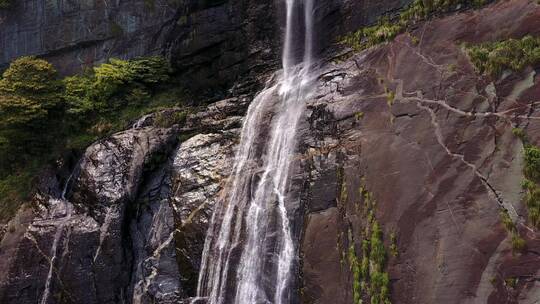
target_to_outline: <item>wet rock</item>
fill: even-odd
[[[202,133],[217,132],[241,127],[243,117],[251,99],[247,96],[241,96],[219,101],[208,106],[204,110],[188,116],[184,125],[181,131],[188,132],[193,132],[197,131]]]
[[[27,0],[14,2],[10,9],[0,9],[0,71],[13,60],[21,56],[36,55],[51,61],[64,74],[72,74],[113,57],[126,59],[139,56],[162,55],[169,57],[181,75],[185,87],[208,96],[229,95],[226,91],[233,83],[232,95],[252,93],[254,89],[259,88],[265,79],[261,79],[259,75],[279,68],[281,37],[279,26],[283,17],[283,3],[263,0],[183,1],[179,2],[164,0],[134,0],[114,2],[91,0],[82,2],[66,1]],[[322,50],[334,45],[335,38],[361,25],[374,23],[379,16],[407,4],[411,0],[377,2],[344,0],[319,1],[316,13],[317,22],[320,26],[318,44]]]
[[[166,0],[145,1],[140,0],[116,2],[88,1],[59,1],[31,0],[29,1],[15,1],[9,9],[0,9],[0,51],[0,67],[4,67],[15,58],[27,55],[37,55],[46,57],[55,63],[61,71],[71,73],[111,57],[131,58],[137,56],[163,53],[164,37],[165,32],[176,19],[177,8]]]
[[[170,200],[171,181],[170,176],[170,162],[165,162],[159,169],[149,175],[143,185],[143,189],[139,192],[135,206],[131,211],[130,235],[133,242],[133,272],[131,285],[133,290],[132,304],[152,303],[172,304],[178,302],[183,292],[180,280],[181,276],[176,262],[174,234],[175,226]]]
[[[177,229],[175,235],[177,250],[177,257],[183,282],[189,296],[195,296],[196,287],[206,233],[211,219],[213,210],[222,189],[233,165],[234,153],[239,129],[219,133],[199,134],[182,143],[174,156],[173,171],[173,205]]]
[[[126,216],[128,206],[133,203],[143,178],[144,170],[156,157],[174,147],[176,137],[174,129],[143,128],[130,130],[116,134],[89,147],[76,170],[73,180],[72,196],[56,198],[44,195],[30,214],[22,213],[19,227],[4,237],[7,243],[0,251],[2,255],[0,297],[2,303],[110,303],[128,302],[133,258],[131,239],[127,230],[130,221]],[[163,240],[162,233],[168,229],[158,227],[164,222],[157,217],[148,231],[157,234],[156,239],[144,238],[138,242],[147,243],[149,248]]]

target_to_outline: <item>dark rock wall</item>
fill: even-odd
[[[225,96],[231,85],[236,84],[233,92],[242,93],[262,81],[256,77],[263,72],[277,69],[279,65],[281,38],[280,29],[284,2],[280,0],[217,0],[213,1],[137,0],[108,1],[100,0],[74,1],[70,0],[17,0],[11,9],[0,9],[0,71],[13,60],[23,55],[37,55],[51,61],[64,74],[71,74],[113,57],[126,59],[138,56],[158,54],[168,56],[183,78],[186,86],[193,91]],[[400,7],[410,1],[367,1],[333,0],[317,2],[318,44],[321,50],[333,45],[339,35],[360,25],[374,22],[379,15]]]
[[[86,1],[40,0],[14,1],[13,8],[0,10],[0,66],[5,66],[15,58],[25,55],[39,55],[51,60],[62,72],[71,73],[81,70],[82,68],[115,56],[126,58],[148,54],[162,53],[164,42],[162,36],[170,23],[175,22],[176,9],[174,3],[165,0],[139,1],[113,1],[91,0]]]
[[[464,42],[492,41],[529,34],[540,35],[540,5],[528,0],[498,2],[480,10],[467,11],[431,20],[389,43],[364,51],[338,63],[332,63],[332,45],[339,33],[374,20],[377,14],[389,12],[405,3],[396,1],[386,2],[336,0],[320,3],[316,12],[320,52],[328,55],[327,65],[319,71],[317,89],[302,120],[299,148],[293,167],[292,195],[300,202],[289,207],[300,257],[296,265],[297,285],[292,287],[304,304],[352,303],[354,281],[346,252],[351,248],[361,253],[362,232],[366,225],[365,200],[358,189],[367,189],[377,202],[375,215],[384,230],[386,246],[390,246],[389,233],[396,232],[398,256],[387,255],[393,303],[535,303],[540,297],[539,233],[527,225],[527,216],[519,183],[522,178],[522,142],[510,132],[515,125],[524,128],[533,143],[540,144],[537,103],[540,96],[539,66],[494,80],[476,73],[460,45]],[[3,237],[0,247],[0,303],[40,303],[51,272],[49,303],[180,303],[194,294],[206,229],[233,163],[240,126],[251,97],[224,99],[189,117],[182,129],[160,129],[152,127],[152,115],[145,116],[136,127],[96,143],[86,151],[66,202],[57,198],[61,192],[58,178],[50,178],[46,191],[36,197],[36,207],[21,209]],[[185,2],[171,13],[170,19],[148,19],[146,24],[165,22],[167,26],[156,28],[157,43],[136,50],[167,52],[179,68],[204,88],[239,81],[234,92],[247,92],[259,73],[278,66],[279,41],[277,37],[281,3],[256,0],[248,2],[232,1]],[[39,53],[70,66],[74,55],[133,36],[124,36],[55,51],[42,49]],[[520,233],[528,245],[523,253],[512,253],[510,237],[502,225],[498,211],[505,209],[517,221]],[[59,227],[63,226],[54,261],[51,248]],[[129,11],[110,10],[114,20]],[[126,57],[129,47],[116,49]],[[177,136],[189,137],[176,146]],[[14,10],[33,2],[19,2]],[[91,57],[89,64],[107,57]],[[108,4],[118,9],[124,2]],[[506,280],[518,278],[512,286]],[[74,213],[65,221],[71,207]]]

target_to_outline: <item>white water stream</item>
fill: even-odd
[[[249,108],[243,124],[240,141],[231,178],[226,188],[227,192],[216,207],[206,238],[198,286],[198,298],[207,298],[209,304],[248,304],[263,303],[286,304],[291,302],[291,273],[297,254],[292,235],[287,207],[290,202],[288,197],[290,166],[296,147],[296,138],[299,121],[305,109],[305,102],[309,97],[313,59],[313,23],[314,0],[286,0],[286,16],[285,37],[282,60],[283,70],[276,81],[257,95]],[[299,63],[295,51],[303,47],[304,54]],[[303,26],[298,21],[304,15]]]
[[[63,217],[58,220],[55,224],[56,226],[56,230],[50,252],[50,257],[48,274],[45,283],[45,287],[39,304],[46,304],[50,296],[50,292],[52,279],[55,269],[55,264],[58,254],[58,244],[60,241],[65,227],[69,222],[71,218],[73,209],[73,205],[67,201],[66,196],[69,184],[74,174],[73,171],[67,180],[62,191],[60,199],[51,199],[50,201],[51,205],[63,205],[63,207],[60,207],[65,213]]]

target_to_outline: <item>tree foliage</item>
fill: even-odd
[[[66,88],[65,95],[69,113],[80,115],[80,114],[95,115],[117,111],[118,109],[129,105],[140,104],[148,100],[152,86],[165,82],[169,79],[170,70],[166,61],[163,57],[156,57],[139,58],[128,61],[116,59],[112,59],[107,63],[94,67],[91,73],[64,78],[64,84]]]
[[[81,152],[87,145],[104,136],[123,129],[135,119],[162,106],[177,106],[182,99],[184,91],[170,81],[170,71],[167,61],[160,57],[137,58],[132,60],[113,59],[82,74],[61,79],[52,65],[44,60],[33,57],[22,57],[12,62],[0,79],[0,223],[11,217],[20,205],[30,194],[32,179],[37,176],[44,166],[58,160],[60,156],[68,152]],[[180,113],[178,117],[163,118],[161,123],[167,125],[180,123],[184,117]]]
[[[0,135],[9,145],[32,152],[36,152],[39,145],[46,137],[50,127],[58,123],[61,118],[63,107],[61,95],[62,86],[58,79],[57,73],[53,66],[44,60],[33,57],[21,57],[13,62],[0,79]]]

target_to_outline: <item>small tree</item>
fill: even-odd
[[[7,142],[9,147],[26,152],[37,152],[41,146],[49,140],[51,135],[62,118],[63,110],[63,104],[61,96],[62,90],[61,84],[57,78],[57,73],[53,66],[44,60],[33,57],[21,57],[13,62],[0,79],[0,134]]]

